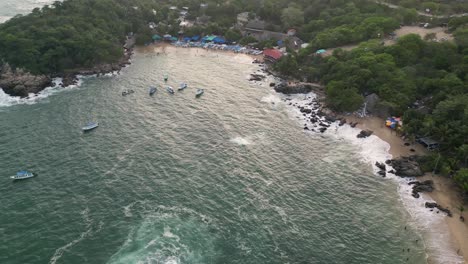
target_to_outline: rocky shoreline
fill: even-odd
[[[0,67],[0,86],[7,95],[16,96],[24,98],[29,96],[29,94],[36,94],[48,87],[53,86],[53,78],[62,78],[61,86],[64,87],[77,84],[78,80],[78,76],[95,75],[100,75],[109,73],[119,71],[124,67],[131,64],[130,60],[133,53],[133,49],[127,49],[124,53],[121,59],[117,62],[97,65],[91,68],[76,69],[65,71],[67,72],[50,75],[35,75],[20,69],[14,70],[7,64]]]
[[[297,109],[302,116],[305,123],[303,129],[311,132],[322,133],[326,131],[335,123],[339,126],[347,125],[354,127],[359,123],[355,122],[350,122],[327,108],[322,103],[324,96],[322,93],[317,97],[308,96],[304,98],[303,103],[298,103],[288,97],[284,98],[283,102]],[[403,157],[388,160],[384,163],[377,162],[373,165],[378,169],[376,174],[385,177],[390,173],[402,178],[406,178],[415,179],[424,175],[424,174],[418,162],[418,157],[414,154],[413,156]],[[269,85],[277,92],[287,95],[298,94],[307,94],[318,88],[311,85],[296,83],[292,83],[281,80]],[[407,184],[412,186],[412,195],[415,199],[420,198],[420,193],[430,193],[436,189],[432,180],[421,181],[413,180]],[[448,209],[437,203],[427,202],[424,206],[431,211],[444,212],[448,217],[452,217],[452,212]],[[358,138],[365,138],[372,135],[373,131],[367,129],[363,129],[355,136]],[[274,74],[266,70],[265,73],[273,75]]]

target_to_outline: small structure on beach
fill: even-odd
[[[421,137],[423,138],[418,138],[416,141],[424,146],[429,150],[435,150],[439,148],[440,146],[440,144],[436,141],[431,138],[427,137]]]
[[[283,55],[283,54],[280,50],[276,49],[265,49],[263,52],[265,60],[272,62],[275,62],[280,59]]]
[[[320,49],[315,52],[315,53],[319,55],[327,52],[326,51],[325,49]]]

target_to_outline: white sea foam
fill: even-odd
[[[92,228],[93,220],[90,218],[89,213],[89,208],[85,208],[81,213],[84,222],[86,226],[85,231],[81,233],[79,237],[71,241],[65,245],[57,249],[56,250],[51,258],[49,262],[50,264],[54,264],[62,257],[63,253],[87,237],[92,235],[92,234],[97,232],[100,231],[104,223],[100,222],[97,229],[93,231],[93,226]]]
[[[248,138],[244,137],[235,137],[230,140],[230,142],[240,145],[248,145],[252,144],[250,140]]]
[[[0,107],[4,107],[21,104],[27,104],[29,105],[34,104],[50,96],[59,92],[73,89],[81,86],[83,80],[79,79],[77,84],[68,86],[66,87],[62,87],[62,78],[56,78],[52,80],[53,85],[46,88],[37,94],[29,94],[28,97],[23,98],[14,96],[7,95],[0,87]]]
[[[447,225],[444,220],[446,216],[441,213],[432,212],[425,207],[425,202],[432,202],[434,201],[424,194],[418,200],[411,196],[412,189],[407,182],[415,179],[404,179],[387,172],[387,179],[395,180],[398,184],[398,193],[401,201],[407,211],[410,215],[412,220],[410,224],[419,231],[424,237],[424,241],[431,263],[464,263],[463,258],[457,254],[450,239],[450,232]],[[335,122],[325,131],[324,136],[334,137],[336,139],[345,140],[358,147],[362,161],[371,164],[376,175],[379,170],[375,165],[376,162],[384,162],[393,156],[389,153],[390,145],[386,142],[374,135],[366,138],[360,139],[355,136],[361,131],[348,125],[340,126]],[[287,96],[279,95],[279,98],[289,98],[285,101],[288,111],[292,117],[300,122],[300,125],[304,125],[316,131],[320,126],[309,121],[310,115],[305,116],[299,109],[300,106],[308,107],[307,105],[315,95],[311,94],[299,95]],[[388,170],[393,169],[388,166]],[[323,121],[323,118],[319,120]]]

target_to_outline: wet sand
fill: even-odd
[[[445,221],[449,228],[453,242],[456,246],[455,251],[465,259],[465,263],[468,263],[468,221],[463,222],[459,220],[460,212],[458,208],[464,203],[460,194],[460,188],[450,179],[429,173],[422,177],[418,177],[418,181],[433,180],[435,189],[432,193],[425,193],[439,204],[450,209],[453,214],[452,218],[446,216]],[[384,126],[384,119],[376,117],[369,117],[361,118],[354,116],[345,116],[348,122],[358,122],[357,127],[361,129],[368,129],[374,131],[374,134],[391,145],[390,152],[394,158],[396,157],[414,155],[423,155],[428,152],[422,145],[416,143],[409,146],[404,145],[405,141],[401,138],[392,130]],[[468,219],[468,212],[464,211],[463,215]],[[468,204],[465,204],[464,207],[468,209]],[[414,148],[414,152],[409,150]]]

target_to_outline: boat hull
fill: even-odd
[[[18,180],[22,180],[32,178],[38,175],[34,173],[28,173],[27,175],[23,176],[11,176],[10,178],[15,181]]]

